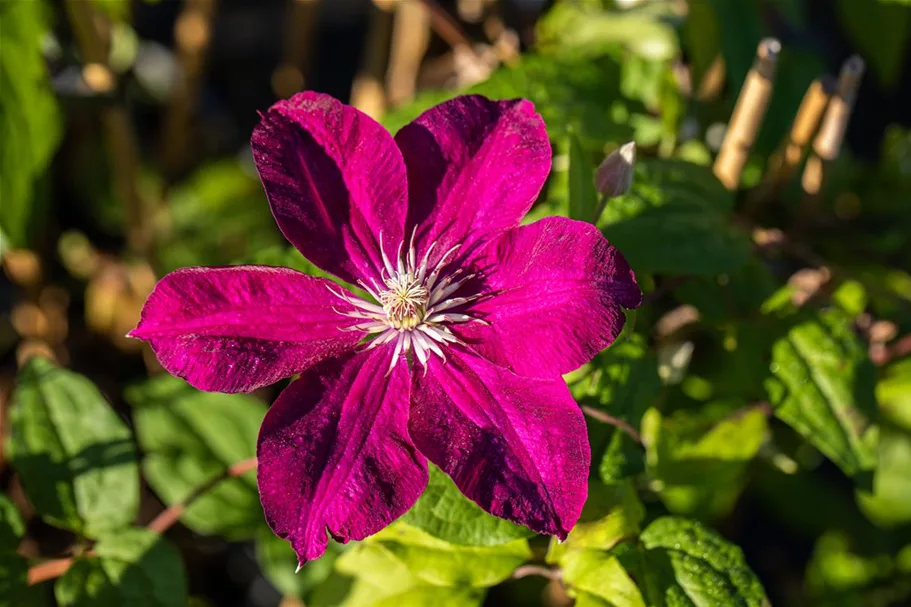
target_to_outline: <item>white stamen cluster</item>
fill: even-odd
[[[428,248],[421,263],[417,265],[413,233],[406,255],[402,253],[404,243],[400,243],[395,266],[382,249],[382,235],[379,242],[384,266],[382,287],[373,280],[370,286],[361,281],[357,283],[378,303],[370,303],[341,290],[330,289],[335,295],[353,306],[355,310],[338,313],[365,321],[343,329],[347,331],[360,331],[377,335],[367,345],[368,350],[386,344],[395,343],[390,372],[400,356],[406,356],[411,351],[426,370],[430,354],[435,354],[445,361],[444,347],[459,340],[446,325],[481,320],[452,310],[478,298],[480,295],[454,296],[464,283],[475,277],[475,273],[464,275],[462,269],[446,272],[446,267],[459,245],[455,246],[442,255],[432,269],[428,264],[435,242]]]

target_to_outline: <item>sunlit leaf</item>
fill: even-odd
[[[41,0],[0,3],[0,86],[0,156],[0,231],[6,247],[11,243],[20,247],[27,244],[36,226],[43,218],[44,205],[35,191],[38,183],[42,179],[60,140],[62,126],[59,109],[51,87],[41,49],[42,36],[48,31],[47,5]]]
[[[749,567],[740,548],[730,543],[715,532],[694,521],[675,517],[662,517],[651,523],[639,537],[645,552],[637,555],[640,559],[639,581],[648,604],[660,607],[692,606],[697,607],[729,607],[735,605],[746,607],[767,607],[769,603],[761,583]]]
[[[703,407],[703,411],[681,410],[670,416],[664,417],[655,409],[651,409],[643,419],[642,434],[647,450],[650,476],[660,482],[659,496],[673,513],[709,518],[728,514],[746,481],[744,474],[747,466],[765,441],[767,428],[765,411],[736,402],[730,403],[711,403]]]
[[[136,409],[135,416],[137,436],[144,452],[143,471],[150,485],[167,504],[180,502],[196,489],[224,472],[229,466],[255,456],[256,437],[266,409],[262,402],[250,396],[200,392],[177,378],[162,376],[128,389],[125,396]],[[255,472],[251,471],[237,478],[225,479],[192,503],[182,516],[182,522],[198,533],[219,535],[236,540],[253,538],[264,522],[256,485]]]
[[[751,245],[746,235],[731,225],[729,214],[733,201],[731,194],[724,189],[708,168],[679,161],[663,160],[649,160],[638,163],[630,194],[611,200],[600,222],[605,235],[612,244],[622,251],[635,271],[645,273],[712,275],[736,270],[747,262]]]
[[[878,415],[874,392],[874,369],[863,345],[853,331],[850,319],[840,310],[832,309],[802,318],[773,346],[770,378],[766,382],[766,390],[776,416],[786,422],[835,463],[847,474],[854,477],[863,486],[869,486],[869,474],[876,462],[877,428],[872,424]]]
[[[431,464],[429,483],[423,494],[412,508],[401,520],[406,523],[423,531],[436,538],[452,544],[468,546],[493,546],[528,537],[533,534],[528,529],[486,513],[476,504],[464,496],[447,475]]]
[[[128,526],[136,516],[139,503],[139,473],[135,448],[130,431],[90,380],[79,374],[60,368],[46,359],[32,358],[20,373],[11,413],[12,431],[9,456],[20,475],[31,503],[47,522],[92,537]]]

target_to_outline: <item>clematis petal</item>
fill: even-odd
[[[484,277],[491,296],[481,298],[471,309],[470,314],[485,320],[488,324],[470,323],[454,327],[455,332],[485,357],[522,375],[544,377],[564,374],[581,366],[614,341],[622,329],[625,319],[622,308],[632,309],[640,305],[642,297],[633,272],[623,257],[593,225],[560,217],[550,217],[508,231],[487,246],[475,260]]]
[[[475,243],[489,235],[517,225],[536,199],[549,173],[551,165],[551,150],[544,123],[531,102],[523,100],[493,101],[477,94],[455,98],[430,109],[399,131],[395,137],[408,169],[409,199],[408,226],[417,226],[418,249],[423,253],[432,242],[437,241],[436,253],[441,254],[456,244],[462,245],[464,253]]]
[[[408,510],[426,487],[428,476],[426,461],[412,444],[407,431],[408,406],[410,389],[407,363],[401,359],[386,377],[390,361],[390,348],[378,348],[342,359],[333,359],[305,373],[282,393],[269,410],[260,431],[258,443],[258,480],[262,504],[268,524],[277,535],[288,540],[297,553],[301,563],[321,557],[326,548],[329,534],[339,541],[359,540],[379,531]]]
[[[326,95],[305,91],[271,107],[254,130],[251,141],[254,158],[275,218],[285,237],[314,264],[353,284],[359,279],[379,279],[383,268],[379,242],[381,232],[386,254],[392,259],[403,237],[407,206],[406,173],[401,154],[388,132],[367,115]]]
[[[324,359],[352,349],[364,333],[339,330],[358,321],[340,315],[331,308],[343,310],[351,307],[332,295],[327,288],[332,282],[285,268],[261,266],[212,267],[184,268],[171,273],[161,279],[145,303],[138,326],[129,335],[149,343],[164,368],[202,390],[233,393],[251,391],[297,373]]]
[[[448,362],[444,363],[437,357],[430,357],[427,375],[415,374],[409,428],[414,443],[427,458],[451,476],[461,491],[489,513],[526,526],[537,532],[565,538],[578,519],[586,498],[590,451],[583,415],[561,378],[541,379],[520,377],[466,350],[453,347]]]

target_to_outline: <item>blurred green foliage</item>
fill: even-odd
[[[578,607],[702,607],[783,605],[856,607],[904,605],[911,601],[911,358],[896,346],[911,330],[911,132],[896,124],[886,130],[877,162],[859,160],[848,148],[833,166],[825,195],[808,203],[795,179],[770,196],[762,194],[763,172],[789,128],[808,84],[833,62],[808,34],[782,50],[770,106],[739,192],[730,192],[714,177],[712,127],[726,122],[761,38],[777,32],[772,14],[792,33],[809,31],[813,14],[803,0],[561,1],[537,22],[534,48],[465,91],[426,91],[380,120],[392,133],[434,104],[464,92],[531,99],[546,121],[555,153],[552,175],[526,222],[555,213],[594,223],[629,260],[647,297],[615,344],[566,378],[575,399],[588,410],[592,457],[589,496],[582,518],[563,544],[485,514],[437,468],[418,503],[396,523],[372,537],[345,547],[331,542],[327,555],[295,574],[296,556],[264,523],[253,472],[219,481],[179,515],[192,544],[204,538],[251,544],[262,574],[279,593],[319,607],[524,605],[540,597],[530,573],[555,578]],[[86,360],[72,361],[85,375],[34,357],[17,372],[6,451],[24,494],[0,495],[0,605],[81,605],[180,606],[187,604],[194,570],[169,539],[136,525],[145,488],[167,506],[177,506],[235,463],[254,457],[257,431],[274,391],[255,395],[204,394],[175,378],[140,374],[138,356],[117,352],[115,381],[95,381],[104,374]],[[144,260],[159,275],[182,266],[260,263],[325,275],[284,242],[274,223],[247,150],[234,157],[219,152],[166,179],[146,152],[139,173],[155,238]],[[43,55],[51,25],[67,16],[38,1],[0,1],[0,248],[51,245],[48,211],[59,212],[71,201],[54,202],[49,174],[64,129],[63,112],[51,86]],[[92,254],[62,255],[54,278],[79,302],[91,271],[76,272],[67,259],[98,257],[122,267],[137,254],[123,246],[126,214],[107,165],[105,141],[96,135],[76,142],[65,163],[85,205],[77,214]],[[831,12],[846,41],[867,60],[877,92],[896,93],[908,76],[911,4],[908,0],[836,0]],[[71,532],[73,565],[52,585],[28,586],[27,571],[40,560],[18,547],[35,528]],[[629,193],[601,204],[591,174],[605,155],[631,139],[641,151]],[[133,17],[126,2],[96,0],[96,5],[125,28]],[[699,90],[720,59],[725,85],[703,99]],[[751,237],[757,224],[783,231],[790,239],[776,245]],[[800,272],[826,267],[824,285],[805,294]],[[892,336],[876,341],[873,326],[886,326]],[[67,117],[94,110],[69,107]],[[598,413],[621,421],[606,425]]]

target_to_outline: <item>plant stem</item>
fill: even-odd
[[[163,533],[176,523],[191,504],[211,490],[221,482],[229,478],[236,478],[256,468],[257,462],[255,457],[235,463],[220,474],[201,485],[193,491],[183,500],[168,507],[157,516],[145,528],[159,534]],[[58,577],[64,574],[74,562],[74,558],[62,558],[44,562],[29,568],[27,578],[29,585],[35,585]]]
[[[581,408],[585,414],[592,418],[616,427],[626,433],[639,444],[642,445],[642,438],[638,431],[629,423],[619,418],[609,414],[597,408],[587,405],[582,405]]]

